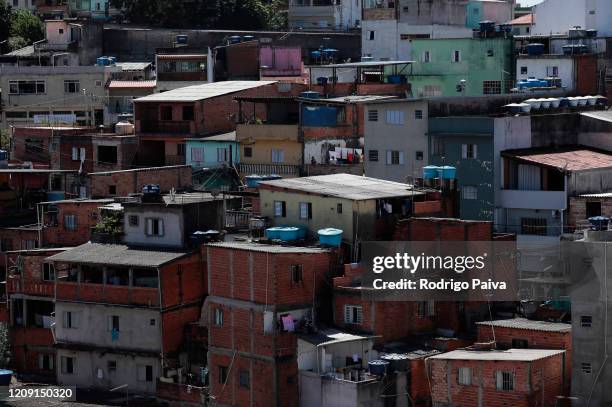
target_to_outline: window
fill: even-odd
[[[240,370],[239,373],[239,383],[240,387],[249,388],[250,388],[250,374],[248,371],[244,370]]]
[[[424,51],[422,54],[422,62],[425,63],[430,63],[431,61],[431,55],[430,51]]]
[[[69,230],[76,230],[77,228],[77,220],[76,215],[75,215],[69,214],[71,215],[65,215],[64,218],[64,229]]]
[[[440,85],[424,85],[423,88],[422,92],[422,96],[427,97],[437,97],[442,96],[442,89]]]
[[[129,226],[134,227],[140,226],[139,225],[139,216],[135,215],[129,215],[128,218],[128,222]]]
[[[520,349],[524,349],[528,348],[528,340],[524,339],[512,339],[512,348]]]
[[[375,38],[375,31],[371,30],[367,31],[367,39],[371,41],[373,41]]]
[[[444,156],[445,154],[445,144],[443,139],[438,138],[434,138],[433,143],[432,141],[433,147],[432,145],[433,155],[436,156]]]
[[[11,251],[13,247],[13,243],[12,239],[4,238],[2,238],[0,242],[0,251],[5,252],[7,251]]]
[[[77,329],[78,327],[78,319],[79,314],[75,312],[69,311],[64,311],[63,316],[63,328],[72,329]]]
[[[465,367],[460,367],[458,370],[458,384],[463,385],[471,385],[472,381],[472,375],[471,368]]]
[[[138,381],[143,382],[152,382],[153,380],[153,367],[150,365],[139,365],[137,369],[138,370],[137,374],[138,378],[137,376]]]
[[[343,212],[343,208],[341,203],[339,203],[338,202],[337,207],[336,209],[338,214],[341,214]]]
[[[35,249],[37,246],[37,240],[32,239],[28,239],[26,240],[22,240],[21,243],[21,248],[27,250]]]
[[[496,386],[497,390],[508,391],[512,391],[514,388],[514,375],[512,372],[508,372],[496,371]]]
[[[462,144],[462,158],[465,159],[476,159],[477,157],[477,145],[475,144]]]
[[[483,81],[483,93],[484,95],[493,94],[501,94],[501,81]]]
[[[86,157],[86,150],[84,147],[78,148],[80,147],[72,147],[71,154],[72,161],[84,161]]]
[[[74,357],[62,356],[61,357],[61,373],[64,374],[74,374],[76,361]]]
[[[461,62],[461,51],[459,50],[454,50],[452,54],[451,61],[455,63]]]
[[[67,93],[79,93],[80,89],[80,85],[78,80],[65,80],[64,83],[64,92]]]
[[[244,157],[252,158],[252,147],[244,147]]]
[[[492,49],[488,49],[487,52],[487,57],[493,57],[494,55],[494,50]]]
[[[215,308],[214,313],[214,324],[217,326],[223,326],[223,309],[221,308]]]
[[[398,125],[403,125],[404,123],[404,112],[402,111],[391,111],[391,110],[386,112],[386,120],[387,124]]]
[[[559,70],[558,66],[547,66],[546,71],[547,69],[547,76],[556,77],[560,76],[559,75]]]
[[[428,301],[422,301],[418,303],[418,312],[419,318],[423,318],[435,316],[435,302],[432,300]]]
[[[55,279],[55,272],[54,265],[51,263],[43,263],[42,266],[42,280],[45,281],[54,281]]]
[[[118,332],[120,331],[119,326],[119,316],[115,315],[110,315],[112,316],[108,316],[108,328],[107,326],[108,331],[113,331]]]
[[[469,200],[474,200],[478,199],[478,188],[475,186],[467,186],[467,185],[462,187],[462,199]]]
[[[117,146],[98,146],[97,149],[98,161],[104,164],[117,164],[118,160],[117,155]]]
[[[46,93],[46,85],[45,81],[35,81],[22,80],[18,81],[9,81],[9,94],[42,94]]]
[[[183,106],[182,109],[182,120],[186,121],[190,121],[194,120],[194,107],[192,106]]]
[[[374,162],[378,162],[379,158],[378,157],[378,150],[369,150],[368,153],[368,157],[369,161]]]
[[[161,106],[160,109],[160,120],[165,121],[171,121],[172,119],[173,112],[172,111],[172,106]]]
[[[163,219],[155,218],[151,218],[147,219],[147,225],[146,234],[149,236],[163,236],[164,234],[164,226]]]
[[[110,361],[107,361],[107,369],[109,376],[111,376],[115,374],[117,369],[117,365],[116,361],[112,360],[108,360]]]
[[[219,383],[221,384],[225,384],[228,378],[228,367],[224,366],[219,366]]]
[[[374,122],[378,121],[378,110],[368,110],[368,121],[370,121]]]
[[[226,148],[217,148],[217,162],[227,162],[228,160],[228,149]]]
[[[417,110],[415,110],[415,118],[416,120],[420,120],[423,119],[423,111],[419,109]]]
[[[526,66],[521,66],[520,68],[520,72],[523,76],[524,75],[528,74],[528,67]]]
[[[280,149],[272,149],[271,152],[271,159],[272,163],[284,163],[284,150]]]
[[[277,217],[286,217],[286,202],[284,201],[274,201],[274,216]]]
[[[201,147],[192,147],[191,150],[191,160],[194,162],[203,162],[204,160],[204,149]]]
[[[415,154],[415,159],[418,161],[422,161],[424,157],[424,155],[423,151],[416,151]]]
[[[582,362],[581,365],[581,372],[587,374],[591,374],[592,372],[592,364],[587,362]]]
[[[400,151],[392,150],[387,150],[387,154],[386,161],[387,165],[403,165],[404,163],[404,153]]]
[[[151,320],[150,318],[150,326],[155,326],[156,324],[156,319],[152,318]]]
[[[361,306],[344,305],[344,322],[347,324],[362,324],[363,312]]]
[[[521,234],[546,236],[547,232],[547,222],[545,218],[521,218]]]
[[[292,265],[291,268],[292,283],[298,283],[303,281],[303,265]]]
[[[109,195],[116,195],[117,191],[116,185],[109,185]]]
[[[601,202],[597,201],[594,201],[590,202],[586,202],[586,217],[588,220],[588,218],[601,215]]]
[[[53,370],[54,366],[54,355],[46,354],[41,354],[38,354],[38,361],[39,369],[42,370]]]
[[[301,219],[312,219],[312,203],[306,202],[300,202],[299,205],[299,212],[300,210],[299,217]]]
[[[586,327],[590,328],[592,325],[592,316],[587,315],[583,315],[582,317],[581,315],[580,322],[582,327]]]
[[[184,157],[186,156],[186,145],[183,143],[178,143],[177,145],[176,143],[177,151],[177,156]]]

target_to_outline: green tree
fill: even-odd
[[[0,42],[6,41],[10,34],[11,21],[12,11],[12,7],[4,0],[0,0]]]
[[[44,38],[44,29],[43,22],[36,16],[27,10],[20,10],[13,13],[11,18],[10,37],[22,37],[29,45]]]

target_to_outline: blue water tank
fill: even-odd
[[[250,35],[246,35],[242,37],[242,40],[246,42],[247,41],[252,41],[256,38],[254,36]]]
[[[8,159],[8,152],[5,150],[0,149],[0,161],[7,161]]]
[[[299,236],[299,229],[296,227],[287,226],[289,227],[281,227],[279,231],[279,239],[282,241],[293,241],[298,240]]]
[[[307,231],[306,227],[302,226],[296,226],[296,227],[298,230],[298,239],[305,239],[307,236]]]
[[[265,230],[265,234],[267,238],[273,240],[280,239],[280,231],[284,228],[280,227],[270,227],[272,228],[268,228]]]
[[[438,177],[439,171],[439,167],[437,166],[429,165],[431,166],[427,166],[423,167],[423,178],[426,179],[434,179]]]
[[[229,37],[229,43],[232,44],[240,43],[242,41],[242,37],[240,36],[233,36]]]
[[[257,188],[259,184],[259,183],[262,179],[262,176],[261,176],[254,174],[253,175],[249,175],[245,177],[247,187],[252,188]]]
[[[445,179],[455,179],[456,177],[456,168],[452,166],[444,166],[439,168],[440,176],[440,178]]]
[[[13,375],[13,371],[12,370],[0,369],[0,386],[9,386]]]
[[[544,44],[538,43],[532,43],[527,45],[527,51],[528,55],[532,56],[535,55],[542,55],[544,52],[545,47]]]
[[[65,199],[65,192],[61,191],[50,191],[48,192],[47,193],[47,201],[60,201]]]
[[[393,84],[399,84],[406,83],[407,81],[407,77],[408,76],[399,74],[397,75],[389,75],[387,78],[388,83]]]
[[[606,230],[608,229],[608,225],[610,221],[610,218],[601,216],[596,216],[588,218],[588,220],[591,226],[591,230],[600,231]]]
[[[369,372],[374,375],[380,376],[384,376],[386,373],[387,369],[389,365],[389,362],[382,360],[373,360],[369,362],[368,361]]]
[[[320,97],[320,93],[315,91],[304,91],[306,92],[301,92],[299,95],[300,98],[315,99],[319,99]]]
[[[329,246],[338,247],[341,245],[342,239],[342,235],[343,231],[339,229],[331,228],[327,228],[318,230],[319,241],[321,245],[325,245]]]

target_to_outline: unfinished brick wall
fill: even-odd
[[[162,192],[166,193],[175,187],[176,191],[192,187],[192,166],[184,165],[178,166],[158,167],[97,173],[92,173],[88,175],[91,183],[91,197],[125,196],[136,193],[142,192],[142,187],[147,184],[159,184]],[[111,186],[115,188],[115,194],[111,194]]]
[[[428,359],[429,364],[433,406],[472,406],[483,405],[489,407],[534,407],[538,406],[547,407],[554,407],[556,402],[556,395],[563,395],[563,379],[562,375],[563,353],[531,362],[499,360],[491,361]],[[496,371],[514,372],[514,390],[509,391],[496,390]],[[462,385],[457,382],[458,367],[468,367],[472,369],[472,385]]]
[[[75,201],[58,202],[56,205],[57,209],[57,224],[56,226],[45,221],[45,226],[43,230],[43,246],[50,246],[61,247],[76,246],[88,242],[91,237],[91,228],[97,224],[100,218],[100,206],[104,204],[99,202],[83,201],[79,202]],[[66,217],[70,215],[75,215],[76,229],[70,229],[66,224]]]
[[[587,219],[587,214],[586,210],[587,202],[599,202],[601,206],[601,216],[612,217],[612,198],[597,198],[575,197],[570,197],[569,201],[568,220],[568,226],[572,228],[576,227],[580,223],[584,224]]]
[[[492,222],[465,221],[457,219],[437,218],[410,218],[399,222],[396,228],[394,240],[421,241],[434,241],[438,240],[447,241],[490,241],[493,237],[493,226]]]

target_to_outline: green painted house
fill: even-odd
[[[495,127],[495,118],[483,117],[444,117],[444,118],[429,118],[429,161],[430,165],[442,166],[446,165],[456,167],[457,171],[456,177],[459,194],[459,211],[461,219],[493,221],[494,215],[494,171],[493,167],[494,153],[493,143]]]
[[[457,38],[453,39],[412,39],[412,60],[414,60],[413,70],[409,79],[414,97],[457,96],[475,96],[499,94],[507,93],[513,82],[513,42],[511,38]]]

